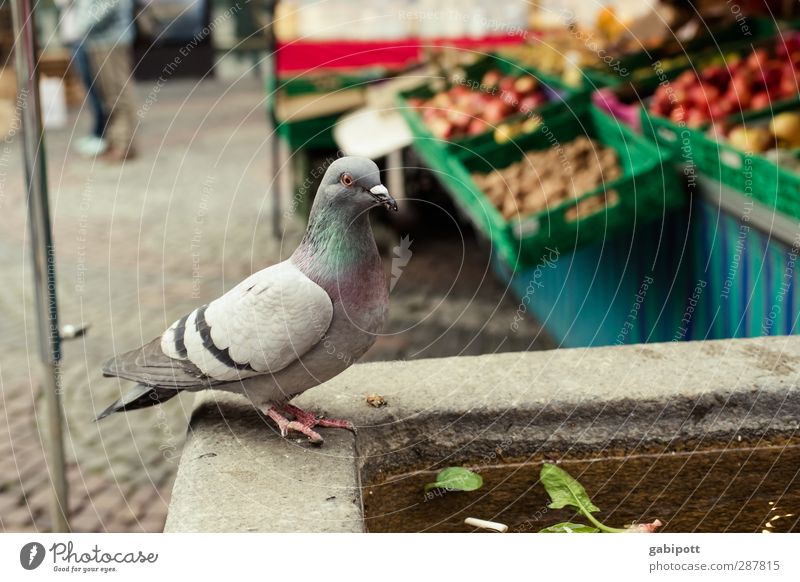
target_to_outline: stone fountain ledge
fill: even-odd
[[[351,420],[360,428],[357,436],[339,430],[321,429],[326,444],[318,449],[298,440],[284,441],[245,399],[212,391],[199,394],[173,492],[165,530],[175,532],[238,531],[307,532],[363,532],[360,478],[393,468],[440,462],[444,465],[468,461],[525,458],[537,452],[580,454],[605,448],[624,449],[663,445],[667,450],[681,442],[703,439],[749,442],[791,436],[800,426],[800,337],[763,338],[560,350],[357,365],[324,386],[310,391],[294,401],[302,407]],[[365,402],[369,394],[380,394],[389,405],[375,409]]]

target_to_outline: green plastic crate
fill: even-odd
[[[549,248],[556,248],[562,253],[630,229],[635,225],[662,217],[668,210],[682,206],[685,200],[685,193],[675,172],[664,166],[664,159],[654,145],[594,107],[587,106],[575,116],[509,143],[484,149],[464,159],[447,156],[433,159],[432,165],[459,205],[480,230],[492,241],[501,258],[512,267],[534,266]],[[549,210],[518,220],[506,221],[475,183],[470,175],[475,172],[484,173],[496,168],[502,168],[520,159],[526,151],[550,148],[554,137],[561,144],[581,136],[585,135],[615,149],[623,170],[622,176],[573,200],[565,201]],[[591,214],[580,216],[579,205],[594,196],[610,196],[612,192],[616,193],[615,201]],[[579,217],[571,219],[569,215],[577,212]]]
[[[697,168],[700,172],[739,192],[744,193],[768,207],[800,221],[800,174],[780,166],[763,155],[745,152],[727,143],[720,142],[701,132],[693,132],[691,136],[691,148]],[[757,123],[783,111],[794,110],[800,111],[800,101],[783,102],[771,112],[762,112],[757,116],[743,116],[737,121]]]
[[[569,87],[554,77],[537,72],[533,69],[521,67],[510,61],[492,54],[480,61],[464,69],[464,78],[479,81],[487,71],[495,68],[506,74],[530,74],[551,90],[562,94],[561,98],[556,98],[536,109],[533,114],[549,125],[557,124],[561,117],[569,115],[572,108],[589,102],[590,95],[588,91]],[[395,99],[396,105],[408,124],[415,139],[423,141],[437,140],[440,148],[458,157],[468,156],[470,152],[487,145],[496,146],[493,129],[478,135],[460,137],[448,141],[440,140],[434,136],[415,108],[408,103],[408,99],[415,97],[427,98],[437,94],[430,85],[424,85],[415,89],[398,94]],[[510,124],[521,123],[527,118],[526,114],[519,114],[505,119],[501,124]]]
[[[698,154],[698,136],[702,136],[710,126],[709,123],[697,128],[673,122],[667,118],[652,114],[645,107],[641,107],[641,114],[643,134],[648,136],[656,142],[678,161],[690,162],[694,158],[699,165],[703,155],[708,153],[707,148],[699,147],[702,151]],[[726,124],[735,123],[759,118],[766,114],[772,113],[797,107],[800,102],[799,98],[792,98],[773,103],[770,109],[734,113],[722,120]],[[702,160],[707,163],[709,158],[707,156]],[[733,183],[728,185],[736,187]]]
[[[506,55],[501,52],[496,55],[522,70],[532,72],[534,75],[541,76],[543,81],[554,83],[569,88],[574,92],[593,91],[605,87],[614,86],[618,84],[620,80],[620,75],[613,72],[610,72],[603,67],[581,67],[582,78],[581,86],[575,86],[565,83],[562,76],[554,74],[550,75],[538,70],[532,65],[527,64],[517,56],[513,54]]]
[[[362,86],[386,77],[387,71],[381,68],[371,68],[355,73],[339,73],[335,72],[319,73],[277,79],[273,76],[268,76],[265,85],[268,112],[281,138],[287,142],[292,150],[307,148],[337,148],[333,133],[333,129],[342,112],[294,122],[278,122],[274,114],[276,102],[280,95],[293,96],[308,94],[322,94]]]
[[[333,133],[333,129],[342,114],[335,114],[294,122],[283,122],[276,125],[278,135],[287,142],[290,148],[294,151],[305,148],[336,149],[337,145]]]
[[[353,72],[334,72],[330,71],[323,73],[304,74],[281,78],[278,82],[281,91],[290,96],[305,94],[319,94],[333,92],[354,87],[375,81],[383,79],[387,76],[387,70],[382,67],[372,67]]]
[[[751,52],[756,48],[767,46],[771,47],[776,43],[775,28],[767,23],[762,23],[755,27],[758,32],[753,39],[734,42],[707,49],[690,58],[688,63],[666,70],[662,79],[657,74],[641,79],[625,90],[635,91],[640,97],[651,95],[662,80],[671,81],[685,71],[696,67],[699,72],[703,68],[703,64],[721,55],[737,54],[744,55]],[[674,156],[680,157],[682,148],[688,144],[690,135],[697,131],[704,131],[711,124],[707,124],[695,129],[672,121],[667,118],[652,114],[642,105],[642,132],[661,145]],[[730,114],[724,121],[734,121],[738,118],[749,119],[762,115],[765,109]],[[789,107],[798,102],[798,96],[772,104],[768,110],[777,110]]]
[[[616,66],[625,68],[629,72],[628,76],[622,77],[611,68],[601,63],[592,69],[592,73],[587,72],[587,76],[594,77],[597,81],[596,89],[605,86],[614,87],[636,81],[635,72],[651,70],[655,62],[686,55],[704,55],[711,51],[727,50],[724,46],[740,46],[760,41],[775,35],[777,29],[774,21],[769,18],[749,17],[746,23],[750,34],[745,35],[740,23],[734,22],[712,28],[708,34],[702,34],[697,38],[681,43],[674,37],[665,41],[662,45],[620,56]],[[694,59],[690,58],[690,62],[683,66],[681,70],[689,68]]]
[[[614,87],[624,81],[624,80],[620,75],[607,72],[601,69],[591,68],[583,69],[584,81],[583,83],[584,87],[592,91],[606,87]]]
[[[689,163],[693,160],[692,141],[694,137],[707,129],[710,124],[706,124],[699,128],[693,128],[683,124],[675,123],[668,119],[651,113],[644,107],[640,108],[642,133],[653,141],[662,153],[669,156],[677,163]]]
[[[745,35],[741,25],[737,22],[715,27],[708,33],[684,43],[679,42],[676,38],[670,38],[659,46],[619,55],[609,55],[614,58],[613,65],[618,69],[625,69],[627,74],[622,76],[618,70],[600,60],[594,65],[583,68],[584,79],[583,88],[594,90],[605,87],[615,87],[635,82],[640,78],[651,77],[653,63],[657,61],[702,52],[722,44],[728,45],[745,42],[751,43],[776,34],[776,26],[772,19],[751,17],[746,22],[749,34]],[[520,63],[511,57],[512,61]],[[521,67],[526,67],[522,62]]]

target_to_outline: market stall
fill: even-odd
[[[791,13],[724,12],[703,6],[694,14],[670,3],[645,3],[638,12],[625,2],[599,9],[517,5],[501,18],[478,17],[472,5],[465,18],[432,18],[425,2],[412,3],[406,19],[393,18],[394,28],[376,38],[362,30],[341,34],[348,15],[318,15],[284,6],[284,30],[277,30],[276,72],[268,87],[270,114],[292,160],[314,149],[339,149],[334,128],[343,114],[366,106],[377,87],[393,97],[371,113],[376,132],[392,130],[375,111],[403,119],[414,151],[445,187],[461,217],[491,246],[496,273],[511,284],[522,304],[562,345],[573,346],[786,334],[795,332],[798,304],[795,265],[800,236],[800,33]]]

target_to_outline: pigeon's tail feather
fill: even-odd
[[[138,384],[127,393],[104,410],[95,420],[96,422],[116,412],[129,411],[148,407],[160,404],[168,400],[178,394],[182,390],[176,389],[166,389]]]

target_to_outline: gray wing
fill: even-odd
[[[287,260],[254,274],[218,299],[193,311],[172,324],[161,336],[142,347],[116,357],[105,364],[104,375],[121,377],[147,386],[177,389],[218,385],[280,371],[298,359],[320,341],[330,324],[333,314],[333,305],[328,294]]]
[[[103,375],[107,377],[115,376],[153,387],[180,389],[202,386],[212,386],[226,382],[205,375],[199,368],[190,361],[171,358],[164,353],[161,348],[161,336],[141,347],[116,356],[106,362],[103,366]]]

